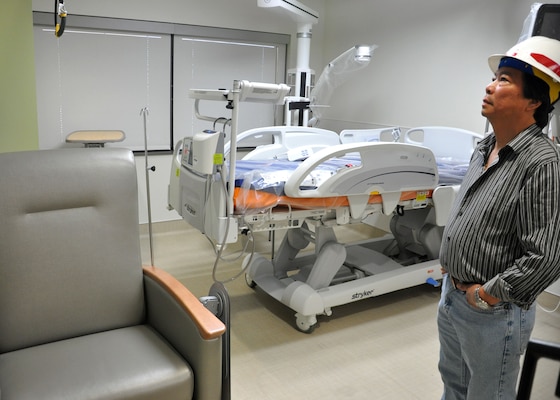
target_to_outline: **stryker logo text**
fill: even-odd
[[[366,290],[362,292],[358,292],[353,294],[351,298],[353,300],[361,299],[372,296],[374,292],[373,288],[372,290]]]

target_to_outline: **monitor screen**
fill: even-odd
[[[544,36],[560,40],[560,4],[544,4],[539,7],[534,23],[532,36]]]

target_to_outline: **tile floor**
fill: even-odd
[[[244,277],[225,284],[230,295],[232,319],[231,328],[231,371],[233,400],[338,399],[415,400],[440,399],[441,385],[437,369],[438,345],[435,317],[439,293],[438,289],[424,285],[334,308],[332,317],[320,317],[318,326],[312,334],[304,334],[295,329],[293,311],[275,301],[260,291],[247,287]],[[153,224],[153,255],[155,264],[176,276],[197,296],[206,295],[213,282],[212,273],[215,257],[211,246],[204,236],[182,221]],[[538,365],[533,394],[535,400],[550,400],[554,398],[552,388],[559,373],[559,365],[549,360],[541,360]],[[551,313],[539,308],[533,337],[560,342],[560,310]],[[241,259],[228,263],[218,263],[217,278],[223,281],[241,271]],[[374,233],[362,228],[342,227],[344,240],[349,242]],[[558,297],[545,293],[538,299],[541,306],[552,309],[560,302]],[[149,243],[146,226],[142,226],[143,263],[150,263]],[[258,234],[257,252],[269,253],[270,247],[265,234]]]

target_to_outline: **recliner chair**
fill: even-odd
[[[194,295],[165,271],[152,267],[141,267],[136,171],[132,152],[123,149],[107,148],[103,149],[61,149],[0,154],[0,400],[25,399],[55,400],[66,399],[220,399],[222,384],[222,341],[226,326],[199,302]]]

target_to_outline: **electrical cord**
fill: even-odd
[[[536,301],[538,307],[545,312],[549,313],[553,313],[557,311],[560,307],[560,300],[557,304],[553,309],[548,309],[543,306],[537,301],[537,303]]]
[[[213,130],[216,130],[216,124],[220,121],[224,121],[222,130],[225,132],[225,129],[226,125],[230,124],[231,120],[231,118],[223,117],[217,117],[214,121],[213,126]]]
[[[229,233],[231,216],[231,212],[227,206],[226,209],[226,225],[223,239],[218,243],[214,244],[210,238],[207,238],[217,250],[216,252],[216,258],[213,266],[212,275],[213,281],[217,283],[224,284],[235,280],[245,273],[251,263],[252,260],[255,253],[255,241],[250,228],[247,229],[247,235],[248,239],[239,255],[229,260],[222,256],[222,254],[226,246],[226,241]],[[230,262],[237,261],[242,255],[246,253],[249,242],[253,244],[250,252],[250,256],[246,264],[239,273],[225,280],[219,280],[217,277],[217,271],[219,262],[222,261]],[[226,178],[221,167],[217,167],[218,174],[220,175],[223,193],[227,195],[227,189]]]

